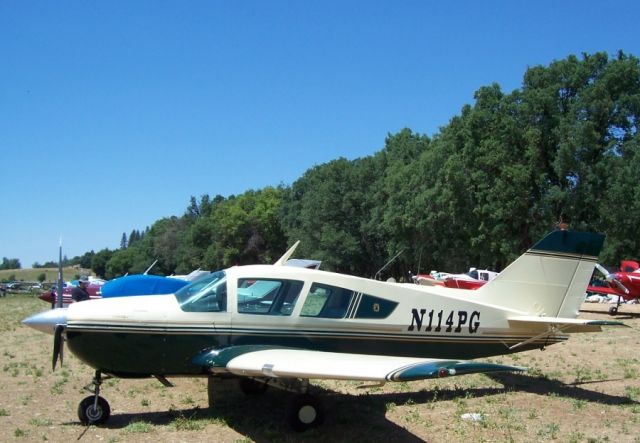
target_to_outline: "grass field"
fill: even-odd
[[[51,371],[52,336],[47,336],[20,325],[20,320],[32,313],[46,309],[47,305],[31,295],[11,295],[0,300],[0,369],[0,441],[33,441],[136,442],[159,441],[192,442],[286,442],[309,441],[346,442],[490,441],[640,442],[640,306],[625,306],[619,317],[631,328],[608,328],[602,333],[574,335],[568,342],[552,346],[544,351],[537,350],[490,360],[530,367],[527,374],[492,376],[476,375],[363,388],[360,382],[318,382],[313,385],[327,409],[324,427],[301,435],[290,430],[284,421],[284,406],[291,394],[272,389],[260,396],[247,397],[240,393],[233,380],[221,383],[216,392],[217,400],[213,408],[208,408],[206,380],[201,378],[180,378],[171,380],[176,386],[168,389],[155,380],[134,380],[112,379],[104,382],[102,394],[112,405],[112,417],[104,427],[85,427],[79,423],[76,411],[78,403],[87,395],[82,388],[91,381],[93,371],[67,352],[63,368]],[[605,305],[584,305],[586,318],[608,318]]]

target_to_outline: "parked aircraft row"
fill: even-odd
[[[598,279],[595,272],[587,289],[587,294],[601,294],[615,297],[615,305],[609,309],[609,314],[613,316],[617,314],[622,301],[636,301],[640,299],[640,265],[637,261],[625,260],[620,263],[620,269],[616,272],[611,272],[598,263],[594,268],[605,277],[603,281]],[[416,284],[431,286],[443,286],[453,288],[472,290],[478,289],[496,277],[498,273],[491,271],[472,268],[466,274],[455,274],[433,271],[429,274],[419,274],[411,277]]]

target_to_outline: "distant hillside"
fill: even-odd
[[[57,280],[58,272],[58,268],[29,268],[25,269],[0,270],[0,281],[14,280],[13,275],[16,281],[24,281],[33,282],[38,281],[38,276],[45,272],[46,278],[44,283],[52,283]],[[77,267],[65,267],[63,270],[64,281],[74,280],[78,275],[89,275],[93,273],[89,270],[84,269]]]

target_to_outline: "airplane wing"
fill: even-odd
[[[219,350],[206,351],[194,357],[193,362],[212,372],[222,371],[231,373],[239,376],[317,379],[332,379],[374,381],[409,381],[475,373],[485,373],[511,371],[525,371],[522,367],[458,360],[434,359],[326,352],[301,349],[279,348],[271,348],[255,346],[237,346]]]

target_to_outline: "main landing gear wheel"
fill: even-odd
[[[322,424],[324,420],[324,412],[321,404],[318,398],[309,394],[301,394],[294,397],[291,402],[288,409],[287,416],[289,423],[293,429],[299,432],[305,431],[311,428],[316,427]]]
[[[110,407],[107,401],[102,397],[98,395],[97,400],[94,394],[83,399],[78,406],[78,416],[81,422],[86,425],[93,424],[98,425],[103,423],[110,417]]]
[[[239,378],[239,385],[242,392],[247,395],[258,395],[262,394],[266,391],[268,387],[267,383],[262,382],[258,380],[250,378]]]
[[[613,306],[609,308],[608,313],[612,316],[617,315],[618,311],[618,307],[617,306]]]

